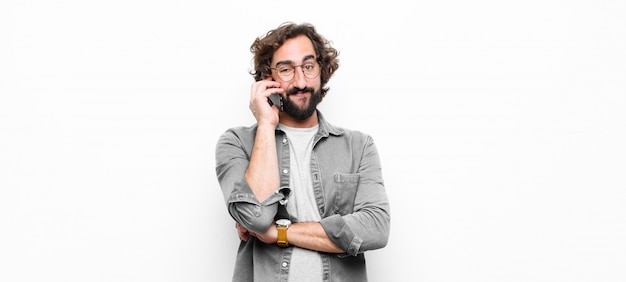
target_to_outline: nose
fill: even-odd
[[[304,75],[304,70],[302,66],[298,66],[297,65],[294,73],[293,84],[293,85],[298,88],[301,89],[305,88],[307,84],[306,82],[306,78]],[[298,67],[300,68],[300,71],[298,71]]]

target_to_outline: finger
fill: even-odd
[[[244,234],[240,234],[239,236],[242,241],[248,241],[249,238],[249,234],[245,233]]]
[[[238,236],[241,240],[246,241],[249,239],[249,232],[239,224],[237,222],[236,227],[238,235]]]
[[[253,97],[255,95],[268,96],[271,94],[278,93],[282,93],[283,91],[280,87],[280,83],[270,80],[264,80],[253,83],[252,88],[252,93]],[[272,90],[268,92],[267,91],[267,90]]]

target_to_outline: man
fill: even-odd
[[[227,130],[219,139],[216,148],[216,173],[230,214],[234,220],[241,241],[236,260],[233,281],[367,281],[364,252],[385,247],[389,238],[390,222],[389,204],[383,182],[379,156],[371,137],[360,132],[336,127],[329,123],[316,108],[328,91],[326,84],[338,66],[338,52],[309,24],[286,23],[255,40],[251,48],[254,58],[254,69],[251,73],[257,81],[252,85],[249,108],[258,122],[250,127],[238,127]],[[268,98],[273,94],[281,94],[282,102],[269,103]]]

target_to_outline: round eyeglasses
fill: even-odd
[[[295,76],[295,72],[297,67],[301,67],[303,74],[306,78],[311,79],[316,78],[320,73],[320,68],[316,61],[312,62],[308,62],[301,65],[283,64],[279,64],[274,68],[269,68],[276,71],[279,77],[282,81],[287,82],[291,81]]]

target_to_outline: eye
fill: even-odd
[[[307,63],[309,64],[306,64],[302,67],[306,70],[313,70],[315,69],[315,65],[311,63]]]
[[[293,68],[289,66],[278,66],[277,69],[278,73],[285,74],[292,72]]]

